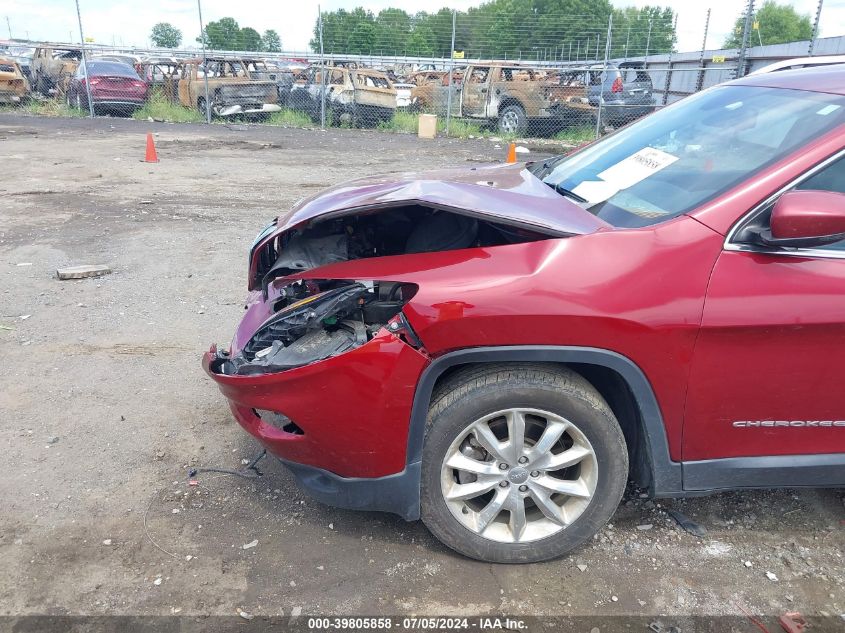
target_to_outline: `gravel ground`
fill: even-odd
[[[259,228],[297,199],[341,180],[375,173],[500,160],[506,151],[487,139],[419,141],[411,136],[351,130],[303,130],[246,126],[167,125],[118,120],[44,119],[1,115],[0,154],[3,167],[0,236],[0,377],[0,496],[0,615],[222,615],[343,614],[496,614],[640,615],[670,624],[691,615],[739,615],[735,630],[758,631],[743,612],[761,613],[770,630],[779,630],[775,618],[786,610],[831,617],[830,625],[845,611],[845,514],[841,490],[798,490],[733,493],[683,500],[648,500],[631,490],[613,520],[592,543],[564,560],[528,566],[498,566],[469,561],[445,549],[421,526],[392,516],[330,509],[302,495],[285,469],[268,459],[259,464],[266,475],[257,481],[212,474],[200,476],[197,488],[186,485],[189,466],[237,468],[259,448],[232,420],[222,396],[200,369],[200,356],[212,341],[228,341],[242,311],[247,247]],[[57,281],[55,268],[80,263],[109,263],[114,273],[98,279]],[[681,530],[665,510],[678,509],[707,529],[703,539]],[[142,163],[145,132],[154,132],[161,163]],[[550,148],[533,147],[532,158]]]

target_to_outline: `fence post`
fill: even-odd
[[[673,68],[672,58],[674,47],[674,41],[672,47],[669,53],[668,58],[667,70],[665,74],[664,87],[662,98],[662,105],[666,105],[671,87],[672,70]],[[673,39],[677,31],[678,15],[676,12],[673,27]]]
[[[808,48],[808,56],[812,56],[814,51],[816,39],[817,39],[818,35],[820,16],[822,10],[823,0],[819,0],[815,17],[813,29],[812,34]]]
[[[83,66],[89,112],[90,118],[94,118],[94,109],[91,96],[90,83],[88,73],[88,60],[83,31],[81,17],[81,13],[79,4],[79,0],[76,0],[76,6],[78,21],[82,54],[82,62]]]
[[[711,13],[711,8],[708,8],[706,16],[703,40],[702,43],[702,47],[699,60],[699,69],[697,75],[695,92],[700,91],[703,83],[705,68],[704,63],[704,59],[708,34],[710,17]]]
[[[320,96],[321,103],[320,104],[321,129],[325,128],[326,119],[325,104],[325,94],[328,83],[326,80],[327,71],[325,63],[324,52],[322,14],[320,5],[318,3],[318,30],[320,49],[320,60],[321,70],[320,75],[321,79]]]
[[[748,42],[749,32],[751,31],[754,0],[748,0],[742,37],[741,44],[737,60],[736,77],[739,78],[745,76],[745,59]]]
[[[600,137],[601,125],[601,119],[605,78],[607,70],[611,44],[612,26],[613,17],[612,12],[609,17],[605,51],[604,62],[602,73],[600,80],[601,82],[599,92],[598,107],[596,119],[596,123],[595,136],[597,140]]]
[[[207,124],[211,124],[211,104],[209,98],[208,73],[208,66],[207,61],[205,35],[201,9],[201,0],[197,0],[198,14],[200,25],[200,37],[202,50],[204,83],[205,105],[205,115]]]
[[[451,40],[451,44],[449,54],[449,77],[447,91],[447,102],[446,121],[445,132],[447,137],[449,136],[451,115],[452,93],[454,62],[454,53],[456,26],[456,10],[453,9],[453,14]]]

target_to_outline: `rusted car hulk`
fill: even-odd
[[[29,94],[30,89],[29,84],[18,63],[14,60],[6,58],[0,58],[0,104],[7,104],[18,105],[24,102]]]
[[[46,96],[57,93],[64,93],[68,82],[75,72],[82,58],[82,48],[65,45],[54,45],[46,44],[36,48],[32,60],[30,71],[35,90]]]
[[[418,111],[430,111],[434,105],[434,92],[437,85],[444,85],[443,81],[447,74],[446,71],[427,70],[415,72],[409,76],[408,83],[416,85],[411,91],[411,109]]]
[[[224,117],[239,114],[263,116],[281,109],[277,104],[278,95],[275,81],[254,79],[240,60],[220,57],[207,58],[205,68],[201,59],[188,60],[183,66],[178,85],[178,97],[182,105],[191,108],[195,107],[206,115],[209,110],[212,116]],[[208,101],[206,100],[205,77],[206,72],[208,77]]]
[[[443,83],[448,85],[437,88],[435,103],[437,113],[445,113],[448,97],[452,98],[452,115],[466,119],[482,120],[497,126],[502,134],[524,134],[531,123],[539,124],[546,131],[556,131],[570,123],[568,116],[572,111],[565,106],[569,100],[580,100],[586,96],[586,88],[582,86],[562,86],[543,71],[516,64],[500,62],[486,62],[467,66],[461,75],[455,73],[450,90],[447,75]]]
[[[396,109],[396,90],[385,72],[372,69],[349,66],[335,66],[331,67],[314,67],[309,70],[305,84],[296,83],[290,95],[289,105],[294,109],[306,112],[315,121],[320,119],[322,93],[325,92],[326,109],[327,115],[333,124],[350,124],[354,126],[374,126],[383,121],[391,121]]]

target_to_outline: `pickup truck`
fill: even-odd
[[[508,64],[492,62],[466,66],[462,71],[455,70],[450,88],[447,73],[435,98],[435,109],[440,114],[445,113],[447,100],[451,94],[452,103],[451,114],[459,118],[481,120],[497,127],[502,134],[524,134],[532,123],[548,131],[554,131],[567,126],[570,110],[566,105],[569,99],[581,100],[587,94],[584,86],[562,86],[556,82],[544,71],[516,64]]]
[[[211,116],[225,117],[237,114],[242,114],[263,116],[281,109],[277,103],[278,93],[275,80],[254,79],[241,60],[218,57],[207,57],[205,67],[202,59],[190,60],[184,64],[178,84],[178,98],[183,107],[195,108],[204,113],[210,110]],[[205,81],[206,73],[208,78],[208,99],[206,99]]]

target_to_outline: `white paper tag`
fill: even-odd
[[[611,183],[601,180],[597,181],[584,181],[571,190],[575,194],[585,199],[591,205],[603,202],[613,196],[619,191],[619,187]]]
[[[640,150],[598,174],[601,179],[613,185],[619,190],[627,188],[643,180],[678,160],[678,157],[654,148],[647,147]]]

